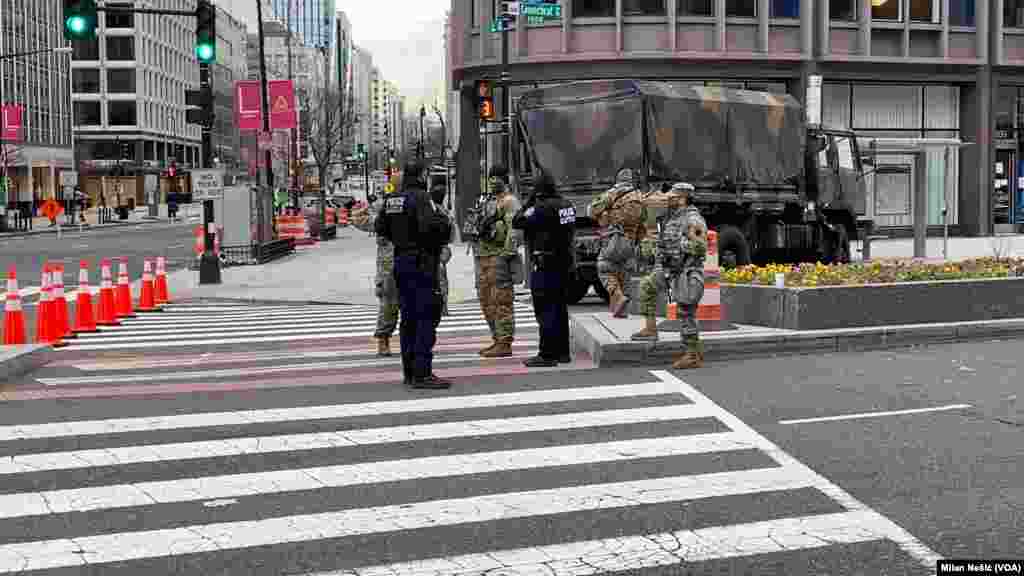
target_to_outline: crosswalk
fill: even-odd
[[[890,567],[902,562],[901,574],[930,574],[938,556],[915,538],[791,456],[669,371],[631,372],[632,381],[606,381],[591,371],[498,382],[497,386],[458,386],[447,392],[412,393],[399,385],[251,394],[190,400],[167,398],[131,403],[68,405],[60,418],[39,421],[21,407],[0,403],[0,408],[0,511],[0,574],[191,574],[381,576],[498,576],[630,574],[891,574]],[[71,366],[86,372],[103,368],[77,361]]]
[[[377,319],[378,307],[367,305],[257,305],[217,302],[206,304],[199,303],[167,306],[163,312],[142,314],[135,318],[125,318],[118,327],[100,327],[99,333],[81,334],[69,343],[68,351],[130,350],[145,351],[196,349],[203,347],[294,343],[360,339],[365,342],[374,336]],[[440,345],[444,347],[446,336],[472,334],[481,335],[488,332],[487,324],[477,302],[451,305],[449,315],[444,317],[437,331]],[[516,303],[515,310],[517,335],[520,340],[518,350],[522,353],[535,353],[537,324],[530,304]],[[398,333],[397,329],[393,337],[397,346]]]

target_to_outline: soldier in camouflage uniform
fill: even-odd
[[[399,312],[399,302],[397,286],[394,276],[394,249],[392,244],[382,236],[376,236],[377,246],[375,288],[375,292],[379,302],[377,321],[374,337],[376,341],[378,356],[391,356],[390,339],[397,327]],[[366,204],[362,204],[352,210],[351,219],[353,226],[360,230],[369,232],[374,230],[375,222],[386,196],[379,196],[372,207]]]
[[[686,347],[685,353],[673,363],[673,368],[684,369],[700,367],[703,363],[703,346],[699,336],[699,328],[696,316],[698,306],[704,290],[703,264],[707,249],[706,223],[696,208],[687,204],[689,193],[694,189],[690,184],[677,183],[666,193],[652,194],[644,205],[651,211],[666,210],[660,225],[656,247],[655,268],[640,284],[641,311],[645,319],[645,327],[631,336],[633,340],[657,341],[656,307],[657,293],[662,290],[675,299],[681,324],[681,338]]]
[[[629,300],[629,273],[636,264],[636,257],[640,242],[646,234],[643,212],[644,193],[637,188],[636,175],[632,169],[624,168],[616,175],[616,184],[592,202],[590,208],[591,215],[603,229],[601,250],[598,257],[598,273],[602,283],[609,295],[610,312],[617,317],[626,317],[626,311]]]
[[[514,279],[513,260],[517,252],[512,232],[511,220],[519,207],[519,202],[507,187],[501,175],[505,172],[503,167],[495,166],[490,173],[495,174],[490,178],[488,194],[492,196],[489,200],[493,202],[491,212],[483,215],[479,233],[477,262],[479,266],[478,294],[484,316],[491,328],[493,343],[479,352],[482,357],[511,357],[515,329],[514,306]]]

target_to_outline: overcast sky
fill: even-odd
[[[370,51],[376,64],[386,80],[396,83],[401,94],[406,97],[406,113],[418,109],[421,101],[426,100],[428,107],[436,100],[439,107],[444,108],[443,84],[444,72],[443,36],[445,10],[450,8],[450,0],[335,0],[337,9],[345,12],[351,24],[353,37],[357,45]],[[218,4],[248,24],[253,33],[256,29],[256,0],[216,0]]]

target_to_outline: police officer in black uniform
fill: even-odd
[[[524,361],[526,367],[551,367],[563,363],[571,362],[567,294],[575,268],[575,254],[574,247],[576,212],[572,204],[559,194],[550,175],[542,173],[534,183],[534,193],[513,218],[512,227],[523,230],[532,265],[530,284],[535,315],[540,326],[539,355]]]
[[[436,209],[426,189],[425,171],[422,165],[411,161],[404,166],[401,193],[386,197],[376,221],[375,232],[390,241],[394,247],[394,274],[399,293],[399,304],[401,312],[400,343],[405,383],[415,388],[441,389],[450,387],[451,383],[432,374],[433,347],[436,340],[436,320],[440,289],[437,273],[441,247],[449,241],[451,234],[451,224],[444,212]]]

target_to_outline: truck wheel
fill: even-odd
[[[832,263],[849,263],[851,259],[850,244],[848,231],[844,225],[837,226],[835,238],[836,245],[833,248],[832,255]]]
[[[568,304],[577,304],[588,294],[590,287],[590,283],[585,279],[581,279],[577,278],[568,289]]]
[[[610,296],[609,294],[600,280],[601,279],[597,279],[593,281],[592,285],[596,294],[603,302],[608,303],[610,300]]]
[[[722,269],[730,269],[742,266],[749,265],[751,262],[749,245],[743,233],[737,228],[733,226],[724,226],[719,230],[718,239],[718,250],[720,261],[720,265]]]

